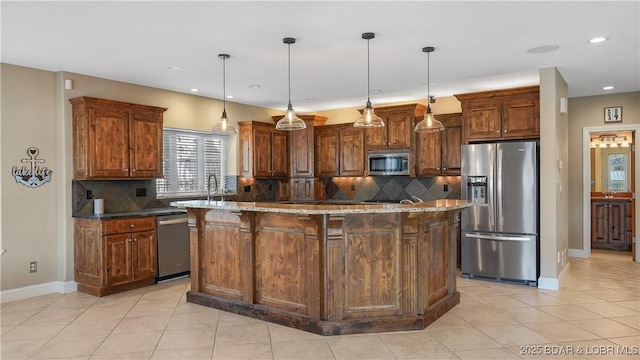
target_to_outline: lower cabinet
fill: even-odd
[[[75,280],[78,285],[78,291],[87,293],[97,296],[102,296],[154,284],[155,280],[157,259],[157,248],[156,217],[144,217],[109,219],[94,219],[74,218],[74,240]]]
[[[596,249],[631,250],[631,237],[629,236],[627,227],[628,223],[628,209],[629,200],[625,199],[610,199],[606,200],[591,200],[591,248]]]

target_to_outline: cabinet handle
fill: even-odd
[[[130,242],[133,240],[130,238],[127,239],[129,243]]]
[[[507,133],[509,131],[505,129],[504,131],[503,129],[503,133]]]
[[[499,133],[500,133],[500,130],[497,130],[494,132]]]
[[[134,228],[134,224],[132,224],[131,223],[130,228]]]
[[[133,241],[136,242],[137,242],[137,238],[134,238]]]
[[[443,168],[441,169],[445,171],[448,169],[445,167]]]

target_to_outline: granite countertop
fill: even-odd
[[[415,212],[419,213],[426,212],[441,212],[462,209],[475,205],[465,200],[454,200],[442,199],[444,200],[426,201],[421,203],[407,204],[383,203],[364,203],[360,202],[342,203],[321,202],[315,203],[277,202],[244,202],[196,200],[170,202],[172,206],[184,208],[199,208],[221,210],[244,211],[302,214],[349,214],[390,213]]]
[[[164,208],[159,208],[143,209],[134,211],[106,213],[98,215],[92,213],[90,214],[75,214],[71,217],[79,218],[98,219],[120,218],[127,217],[139,217],[148,216],[167,215],[184,214],[187,210],[174,207],[168,207]]]

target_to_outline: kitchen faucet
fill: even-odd
[[[208,195],[207,200],[210,201],[211,199],[211,178],[213,177],[215,184],[215,188],[217,193],[219,187],[218,182],[217,175],[216,177],[215,173],[211,173],[208,178],[208,186],[207,191],[208,189]],[[224,190],[220,195],[220,201],[224,201]]]

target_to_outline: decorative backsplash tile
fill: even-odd
[[[327,199],[354,200],[384,200],[397,201],[415,196],[426,201],[440,199],[461,199],[460,176],[423,177],[415,178],[407,176],[376,176],[374,177],[339,177],[324,179]],[[238,178],[238,200],[243,201],[273,201],[278,199],[278,179],[266,179]],[[446,184],[447,191],[443,190]]]

